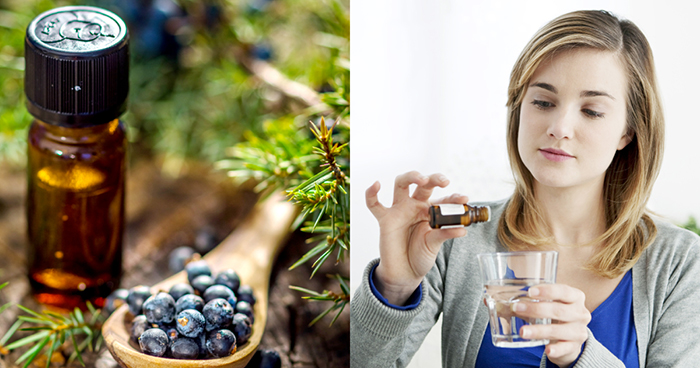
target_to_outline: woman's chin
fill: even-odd
[[[560,172],[553,173],[551,172],[546,172],[533,175],[537,185],[544,187],[551,188],[555,188],[562,189],[575,186],[576,183],[572,175]]]

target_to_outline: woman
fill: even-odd
[[[393,204],[389,209],[378,202],[379,182],[366,191],[367,206],[380,224],[380,258],[368,266],[362,283],[351,303],[351,352],[353,367],[404,366],[442,312],[443,318],[443,367],[547,366],[576,367],[693,366],[700,357],[700,321],[694,313],[700,300],[700,237],[648,216],[645,206],[660,168],[663,145],[663,117],[657,91],[651,50],[642,32],[632,23],[602,11],[578,11],[561,16],[542,28],[525,48],[512,70],[508,96],[508,152],[516,183],[516,190],[509,200],[489,203],[494,221],[464,229],[431,230],[427,224],[429,199],[435,187],[447,187],[448,179],[439,174],[425,176],[413,171],[396,178]],[[527,309],[515,311],[522,317],[552,318],[554,325],[525,326],[520,332],[525,338],[551,340],[546,347],[511,349],[495,348],[491,343],[487,310],[482,303],[482,290],[476,257],[477,253],[516,250],[555,250],[559,252],[558,283],[530,288],[530,294],[553,302],[518,303]],[[467,203],[467,197],[456,194],[433,203]],[[411,184],[417,188],[409,194]]]

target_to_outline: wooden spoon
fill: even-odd
[[[252,329],[252,335],[247,343],[238,347],[236,352],[229,357],[214,359],[182,360],[154,357],[142,353],[130,343],[130,326],[132,317],[126,304],[114,311],[103,326],[102,332],[106,345],[115,359],[122,367],[133,368],[177,367],[182,368],[221,367],[244,368],[255,352],[261,340],[266,322],[270,272],[275,258],[290,231],[290,226],[297,214],[295,206],[283,200],[281,195],[274,195],[256,205],[243,223],[236,228],[222,243],[204,257],[214,274],[229,268],[234,269],[239,274],[242,284],[250,285],[253,289],[256,300],[254,307],[255,320]],[[151,292],[168,291],[175,283],[187,283],[186,273],[182,271],[151,287]]]

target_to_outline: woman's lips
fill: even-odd
[[[551,161],[556,162],[561,162],[569,159],[573,159],[575,157],[563,151],[555,149],[554,149],[546,148],[548,149],[541,149],[539,150],[545,158]]]

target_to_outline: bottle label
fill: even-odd
[[[440,227],[440,229],[445,229],[458,228],[462,228],[466,226],[460,224],[458,225],[448,225]]]
[[[439,204],[440,211],[443,216],[458,215],[462,215],[466,213],[466,210],[463,204]]]

